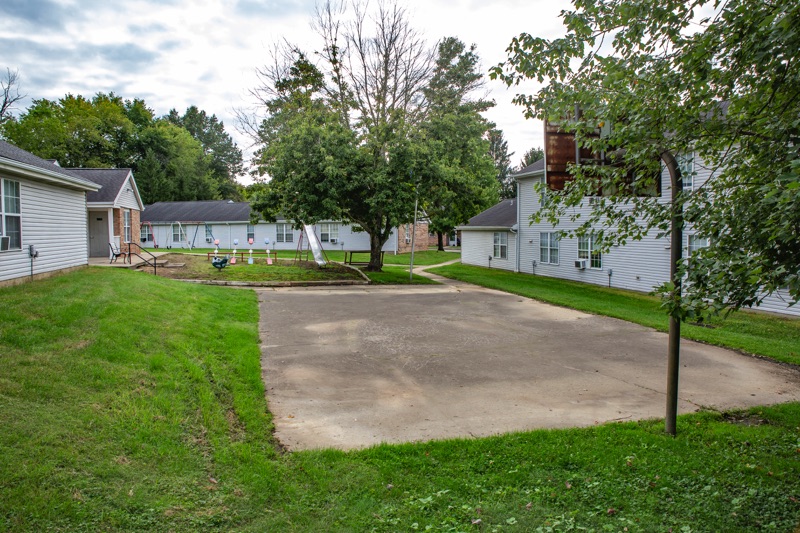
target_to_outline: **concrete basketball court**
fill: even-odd
[[[263,375],[278,440],[290,450],[325,448],[353,449],[378,444],[480,436],[540,428],[560,428],[665,416],[667,335],[620,320],[596,316],[458,282],[438,286],[259,289]],[[679,414],[704,408],[727,409],[800,400],[800,371],[717,347],[682,341]]]

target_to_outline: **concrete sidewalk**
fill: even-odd
[[[667,335],[627,322],[552,306],[509,294],[448,280],[446,285],[257,290],[260,302],[263,375],[279,441],[292,450],[326,447],[349,449],[380,443],[477,436],[538,428],[556,428],[665,416]],[[703,408],[725,409],[800,400],[800,371],[711,346],[683,340],[679,408],[681,414]]]

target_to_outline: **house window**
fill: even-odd
[[[494,242],[493,251],[493,257],[496,258],[507,259],[507,233],[503,232],[495,232],[493,242]]]
[[[328,223],[324,223],[320,225],[320,238],[321,242],[338,242],[338,224]]]
[[[181,242],[187,240],[184,228],[179,224],[172,224],[172,242]]]
[[[688,234],[688,256],[690,257],[697,251],[708,246],[709,242],[707,237],[702,237],[698,235],[694,234]]]
[[[131,238],[131,214],[130,210],[123,210],[123,237],[125,243],[130,243],[132,239]]]
[[[255,239],[255,226],[252,224],[247,224],[247,235],[248,243],[250,239],[256,240]]]
[[[141,242],[147,242],[153,240],[152,228],[148,225],[142,225],[140,229],[140,238]]]
[[[692,153],[687,154],[681,154],[676,157],[677,163],[681,174],[682,180],[683,190],[689,192],[693,191],[694,179],[694,158]]]
[[[585,259],[589,264],[590,268],[601,269],[602,267],[602,255],[598,249],[597,251],[597,244],[594,235],[585,235],[583,236],[579,236],[578,241],[578,259]]]
[[[411,243],[411,228],[408,224],[405,227],[405,240],[406,244]]]
[[[558,234],[554,232],[542,232],[540,235],[540,262],[544,264],[558,264],[559,260],[559,243],[560,239]]]
[[[212,229],[211,225],[205,224],[205,234],[206,242],[213,242],[213,236]]]
[[[277,229],[277,233],[276,242],[293,242],[293,236],[292,229],[290,224],[281,223],[276,224]]]
[[[21,243],[21,210],[20,187],[19,182],[6,179],[3,178],[0,189],[0,250],[19,250],[22,248]]]

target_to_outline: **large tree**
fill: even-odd
[[[497,129],[493,129],[488,132],[489,148],[489,153],[494,162],[497,182],[498,182],[499,194],[501,199],[508,199],[515,198],[517,193],[515,181],[512,176],[511,157],[514,154],[508,152],[508,143],[505,139],[502,130]]]
[[[450,37],[439,42],[437,56],[431,79],[423,91],[427,104],[427,114],[421,125],[421,139],[426,157],[418,177],[423,207],[429,219],[429,226],[438,236],[438,249],[443,252],[443,235],[452,232],[454,228],[498,201],[494,162],[489,152],[489,142],[484,138],[492,125],[479,114],[495,104],[473,96],[483,84],[483,77],[479,69],[479,59],[474,45],[468,49],[458,38]]]
[[[800,298],[800,109],[800,6],[795,0],[732,0],[722,3],[704,0],[630,0],[626,2],[575,0],[575,10],[562,12],[568,32],[564,37],[552,40],[522,34],[511,42],[508,61],[492,71],[510,85],[531,77],[546,85],[538,94],[516,97],[528,115],[550,120],[563,131],[575,133],[576,142],[600,164],[571,164],[571,177],[562,193],[549,195],[552,200],[536,217],[556,223],[589,195],[596,197],[590,217],[584,217],[575,234],[593,231],[604,248],[639,238],[652,231],[671,236],[672,281],[659,288],[671,317],[667,428],[673,434],[677,384],[677,343],[680,320],[756,304],[766,295],[785,287],[794,303]],[[682,175],[675,155],[694,153],[708,168],[710,176],[701,189],[690,192],[682,190]],[[680,233],[686,221],[709,240],[709,247],[691,256],[691,266],[681,255]],[[671,202],[660,202],[642,192],[652,190],[664,162],[671,176]]]
[[[243,164],[242,153],[231,137],[225,130],[223,122],[219,121],[215,115],[210,115],[194,106],[190,106],[182,116],[173,108],[166,117],[169,121],[184,128],[196,139],[202,144],[205,153],[210,159],[210,169],[221,198],[242,200],[242,187],[237,183],[237,178],[243,171]]]
[[[544,150],[539,147],[532,147],[524,153],[519,163],[518,170],[521,170],[535,162],[540,160],[544,158]]]
[[[600,190],[617,192],[603,197],[581,229],[604,226],[603,241],[608,246],[639,238],[652,229],[667,235],[673,214],[682,211],[684,220],[709,239],[709,247],[693,256],[690,270],[683,259],[681,272],[687,280],[682,297],[669,284],[663,288],[672,315],[684,318],[708,309],[721,310],[757,304],[765,295],[786,287],[793,302],[800,296],[800,84],[800,4],[791,0],[731,0],[721,4],[702,0],[633,0],[623,3],[581,0],[574,11],[564,12],[567,35],[554,41],[523,34],[511,42],[508,62],[495,68],[493,74],[512,84],[531,77],[547,84],[538,94],[518,96],[517,102],[525,106],[529,115],[559,121],[563,129],[575,132],[579,143],[596,153],[614,154],[613,164],[572,166],[574,179],[541,216],[556,221],[568,208]],[[650,188],[664,157],[695,152],[711,172],[702,190],[680,192],[675,203],[665,204],[630,192]]]
[[[34,100],[32,105],[17,119],[8,120],[3,126],[6,137],[16,145],[41,157],[58,160],[61,165],[67,167],[120,167],[129,165],[135,140],[136,127],[127,116],[123,100],[112,93],[98,93],[94,98],[88,99],[80,95],[75,96],[70,94],[56,101],[44,99]]]
[[[97,93],[91,100],[80,95],[68,95],[58,100],[38,99],[17,118],[12,117],[2,125],[3,133],[12,143],[41,157],[56,160],[64,167],[132,168],[145,203],[178,200],[198,200],[239,197],[235,176],[241,169],[241,154],[224,131],[224,127],[216,118],[191,106],[182,117],[175,112],[159,120],[142,99],[125,100],[114,94]]]
[[[381,270],[381,249],[395,227],[412,219],[415,194],[419,193],[425,147],[416,133],[428,109],[423,91],[432,73],[434,52],[410,25],[405,10],[395,3],[380,3],[373,14],[368,13],[365,4],[354,3],[349,13],[344,7],[328,3],[318,9],[313,26],[323,43],[318,66],[309,61],[308,56],[293,46],[277,57],[273,64],[259,70],[263,84],[253,91],[262,104],[266,117],[259,125],[257,141],[262,144],[257,161],[260,171],[270,177],[265,192],[254,206],[270,219],[277,212],[299,224],[328,219],[351,221],[361,226],[370,237],[370,270]]]
[[[0,78],[0,126],[11,117],[11,112],[17,103],[27,96],[20,92],[20,79],[18,70],[13,71],[9,68],[6,68],[6,74],[4,78]]]

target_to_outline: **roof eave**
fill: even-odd
[[[102,187],[86,180],[62,174],[25,163],[6,158],[0,158],[0,170],[12,176],[44,182],[57,184],[68,188],[86,191],[96,191]]]
[[[465,226],[459,226],[455,228],[458,230],[464,230],[487,231],[502,231],[500,230],[511,231],[514,226],[475,226],[467,225]]]
[[[542,169],[540,170],[534,171],[526,173],[523,173],[517,174],[513,176],[515,180],[523,179],[527,178],[538,177],[543,176],[545,171],[546,170]]]

